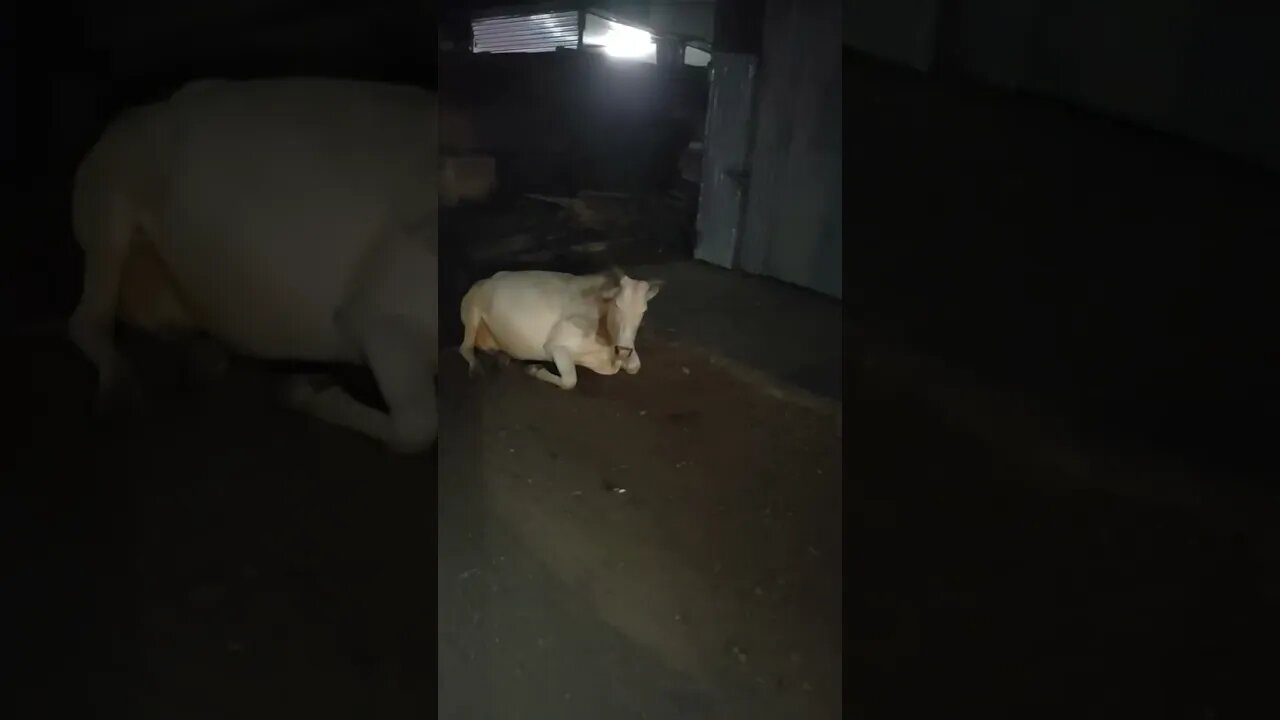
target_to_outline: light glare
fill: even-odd
[[[600,40],[605,52],[612,57],[632,59],[647,57],[655,52],[655,43],[650,33],[635,28],[615,27],[609,29]]]

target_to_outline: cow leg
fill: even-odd
[[[464,318],[464,338],[459,348],[459,352],[467,362],[468,366],[469,375],[474,376],[479,374],[480,370],[475,354],[474,348],[478,325],[480,321],[477,312],[477,317],[473,319],[469,318]]]
[[[125,363],[115,344],[114,332],[118,293],[128,250],[127,241],[123,243],[110,243],[100,247],[86,247],[85,252],[84,285],[80,300],[68,323],[68,334],[73,343],[79,348],[95,367],[98,374],[98,409],[103,409],[125,373]]]
[[[438,349],[436,335],[395,322],[388,322],[375,327],[366,334],[365,353],[378,385],[390,411],[392,430],[389,445],[398,452],[417,452],[425,450],[436,440],[438,429],[437,399],[434,378]]]
[[[627,373],[633,375],[639,372],[641,365],[638,354],[638,351],[633,349],[630,355],[622,362],[622,369]]]
[[[472,300],[472,293],[468,292],[462,303],[462,319],[464,326],[464,336],[459,351],[468,364],[469,375],[474,377],[480,373],[481,369],[477,362],[475,354],[475,347],[480,327],[483,322],[483,316],[479,309]]]
[[[557,370],[558,375],[536,364],[528,366],[527,372],[533,377],[570,391],[576,386],[577,380],[576,366],[569,350],[562,346],[547,345],[545,349],[554,362]]]
[[[395,452],[412,453],[426,450],[436,438],[438,424],[435,388],[433,378],[434,339],[427,333],[414,330],[392,320],[375,320],[366,328],[353,328],[353,334],[359,337],[367,361],[390,412],[385,413],[358,402],[338,386],[317,390],[309,382],[296,381],[290,391],[290,402],[295,408],[327,422],[350,429],[381,441]]]
[[[346,428],[387,443],[393,434],[389,416],[357,401],[336,385],[319,386],[314,377],[300,374],[290,379],[286,395],[288,404],[295,409],[331,424]]]

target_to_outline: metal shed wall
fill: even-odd
[[[841,0],[768,0],[766,10],[763,51],[760,67],[755,139],[750,164],[750,180],[739,264],[743,270],[774,277],[836,297],[842,297],[842,131]]]
[[[554,51],[559,48],[577,48],[579,40],[578,11],[563,11],[521,15],[511,15],[481,18],[473,20],[473,50],[478,53],[541,52]]]

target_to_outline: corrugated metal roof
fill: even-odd
[[[541,52],[553,51],[561,47],[578,48],[578,11],[565,11],[523,15],[511,15],[473,20],[473,50],[478,53]]]

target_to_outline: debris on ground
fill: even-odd
[[[473,260],[483,262],[528,251],[537,245],[538,240],[533,234],[522,232],[484,243],[474,248],[471,253]]]
[[[452,244],[483,277],[491,273],[489,269],[515,269],[526,266],[582,266],[585,273],[603,262],[634,264],[655,262],[664,257],[690,251],[696,204],[656,194],[631,194],[584,191],[575,196],[526,195],[491,199],[483,203],[453,208],[441,216],[441,240],[445,245]]]
[[[583,243],[571,246],[569,249],[574,252],[585,253],[597,253],[605,251],[609,248],[609,243],[601,241]]]

